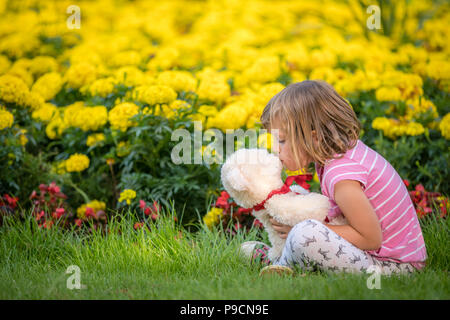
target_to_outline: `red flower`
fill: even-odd
[[[158,213],[161,209],[161,208],[157,201],[155,200],[153,203],[153,208],[152,208],[155,213]]]
[[[82,225],[82,220],[81,219],[77,219],[76,218],[75,223],[78,227],[81,227]]]
[[[48,189],[47,185],[43,184],[41,184],[40,183],[39,188],[41,192],[41,194],[45,194]]]
[[[418,184],[417,186],[416,184],[415,190],[422,193],[425,192],[425,189],[423,185],[422,184]]]
[[[151,218],[154,222],[158,217],[158,215],[156,214],[152,214],[151,217]]]
[[[54,223],[53,222],[52,220],[48,220],[44,221],[43,227],[47,229],[50,229]]]
[[[56,196],[58,198],[67,199],[67,196],[61,192],[58,192],[53,195]]]
[[[53,182],[49,185],[48,189],[49,193],[56,194],[54,193],[58,193],[60,192],[60,188],[57,186],[55,182]]]
[[[95,214],[93,209],[89,207],[86,207],[85,214],[86,214],[86,218],[90,217],[92,217],[90,216],[95,217]]]
[[[407,179],[403,179],[403,181],[407,188],[408,187],[409,187],[410,184],[408,180]]]
[[[148,207],[147,206],[146,202],[142,200],[140,200],[140,208],[144,210],[145,215],[147,215],[147,216],[153,213],[157,213],[162,209],[156,200],[154,200],[152,206]]]
[[[240,215],[241,214],[250,214],[252,210],[251,208],[247,209],[243,208],[238,208],[238,212],[236,212]]]
[[[263,228],[263,225],[259,220],[255,218],[253,222],[253,226],[254,226],[258,228]]]
[[[4,197],[7,201],[9,205],[9,206],[11,209],[15,209],[16,205],[17,207],[17,201],[20,200],[16,197],[11,197],[7,194],[5,194]]]
[[[36,219],[35,217],[36,221],[39,221],[45,214],[46,213],[42,210],[41,212],[36,214]]]
[[[64,214],[65,210],[64,208],[57,208],[55,212],[56,214],[56,218],[58,219]]]
[[[29,198],[31,200],[37,197],[37,192],[34,190],[33,190]]]
[[[214,206],[217,207],[225,209],[226,211],[229,209],[230,205],[228,201],[229,197],[230,198],[229,194],[225,191],[223,191],[222,190],[220,198],[219,196]]]
[[[134,225],[134,229],[136,230],[142,228],[144,224],[144,222],[136,222]]]

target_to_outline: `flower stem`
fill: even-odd
[[[89,198],[83,190],[82,190],[74,184],[71,180],[70,178],[68,181],[67,179],[68,184],[74,188],[84,199],[86,203],[87,203],[91,202]]]

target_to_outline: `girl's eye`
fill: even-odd
[[[285,142],[285,140],[279,140],[280,145],[281,144],[284,144]]]

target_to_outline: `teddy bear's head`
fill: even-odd
[[[281,177],[282,164],[278,157],[274,154],[269,153],[266,149],[247,149],[243,148],[238,150],[228,157],[221,169],[221,180],[225,189],[238,205],[245,208],[250,208],[264,200],[271,191],[275,189],[280,188],[283,184]]]

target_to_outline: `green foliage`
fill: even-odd
[[[138,125],[124,133],[120,133],[115,139],[125,141],[129,144],[128,154],[120,160],[118,167],[120,173],[118,186],[119,190],[128,189],[136,190],[138,199],[155,200],[164,205],[169,205],[170,198],[174,200],[176,208],[180,213],[184,207],[183,218],[186,223],[196,219],[198,212],[202,213],[207,210],[207,206],[210,201],[209,196],[217,191],[220,187],[220,172],[216,163],[211,166],[200,164],[194,164],[193,158],[195,154],[191,154],[191,164],[175,164],[171,158],[172,149],[179,142],[170,140],[175,129],[185,129],[189,131],[193,146],[193,125],[184,117],[169,120],[163,117],[147,114],[149,115],[138,115],[136,118]]]

